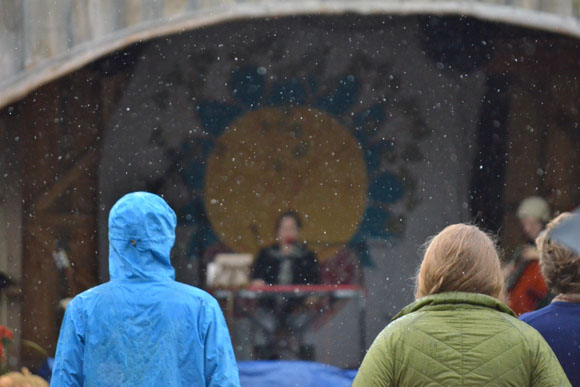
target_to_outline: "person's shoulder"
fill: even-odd
[[[278,244],[274,244],[267,246],[260,249],[258,253],[258,257],[266,257],[266,258],[270,257],[278,251],[280,250],[280,248]]]
[[[174,280],[173,286],[175,287],[179,294],[183,295],[193,301],[197,301],[206,304],[217,305],[217,300],[211,294],[204,290],[194,286],[175,281]]]
[[[70,313],[83,313],[91,310],[95,307],[93,306],[98,303],[98,300],[103,298],[103,296],[109,294],[111,285],[109,281],[86,290],[73,297],[70,301],[64,300],[61,301],[61,305]]]
[[[404,315],[393,320],[384,328],[380,335],[386,337],[392,334],[397,334],[400,332],[405,331],[412,327],[420,321],[424,319],[426,315],[427,315],[425,311],[418,310]]]
[[[535,322],[539,322],[537,321],[542,320],[552,313],[554,308],[552,304],[538,310],[522,314],[519,317],[520,320],[528,324],[532,324]]]
[[[110,281],[105,283],[101,284],[88,289],[82,292],[77,295],[72,299],[71,304],[74,302],[77,303],[81,303],[86,301],[100,296],[104,294],[108,293],[111,287]]]
[[[305,243],[301,245],[302,250],[306,253],[305,254],[315,259],[316,259],[316,253],[312,250],[308,244]]]
[[[528,345],[537,344],[543,340],[542,336],[536,329],[526,322],[515,317],[505,313],[501,313],[503,320],[507,323],[514,334],[510,336],[514,339],[518,339],[518,335],[520,340]]]
[[[401,346],[405,346],[408,341],[413,341],[417,338],[408,333],[413,330],[413,328],[419,319],[420,320],[425,317],[425,312],[421,311],[415,311],[397,318],[389,322],[376,337],[373,342],[373,346],[385,354],[390,352]]]

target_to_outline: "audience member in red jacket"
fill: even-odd
[[[522,201],[518,209],[517,215],[520,220],[527,242],[516,250],[511,261],[504,268],[504,274],[506,278],[506,289],[508,293],[508,305],[518,315],[535,310],[541,306],[548,293],[548,288],[539,267],[539,253],[534,242],[550,218],[550,210],[546,201],[539,197],[529,197]]]

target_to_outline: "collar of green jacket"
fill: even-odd
[[[395,320],[408,314],[421,310],[447,310],[457,308],[458,305],[466,305],[474,307],[483,307],[497,310],[510,315],[516,317],[515,313],[507,306],[497,299],[487,295],[477,293],[461,292],[445,292],[423,297],[403,308],[392,320]]]

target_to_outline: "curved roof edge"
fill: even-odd
[[[315,1],[302,1],[299,5],[295,2],[279,2],[235,4],[206,11],[196,10],[185,12],[175,17],[166,17],[155,20],[142,22],[133,26],[122,28],[111,33],[72,47],[65,52],[49,58],[20,72],[0,83],[0,108],[18,100],[37,88],[82,67],[99,58],[135,43],[224,22],[252,18],[315,14],[326,15],[337,15],[347,13],[366,15],[378,15],[382,14],[403,15],[429,14],[436,15],[461,15],[470,16],[489,21],[515,25],[580,38],[580,20],[574,17],[509,6],[458,1],[436,2],[419,1],[394,3],[382,1],[334,1],[325,2]]]

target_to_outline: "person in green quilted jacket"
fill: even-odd
[[[416,287],[416,301],[403,309],[375,339],[364,359],[353,383],[353,387],[392,386],[571,386],[553,352],[538,332],[516,318],[514,313],[504,304],[504,283],[496,246],[490,237],[473,225],[457,224],[449,226],[429,241],[417,276]]]

